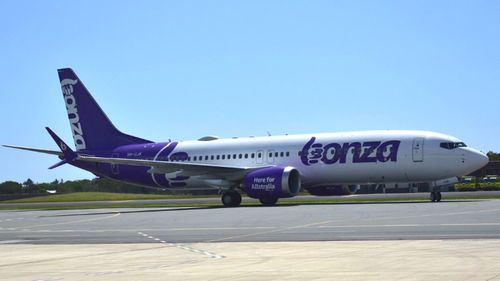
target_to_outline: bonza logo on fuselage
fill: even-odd
[[[79,80],[65,79],[61,81],[61,87],[63,92],[67,110],[68,116],[73,134],[75,145],[77,150],[82,150],[86,149],[86,145],[85,140],[83,136],[83,131],[80,122],[76,102],[73,93],[74,91],[73,86],[77,84]]]
[[[312,137],[304,146],[301,152],[301,162],[305,165],[315,164],[321,161],[325,164],[336,164],[334,163],[345,164],[347,161],[348,152],[352,149],[353,153],[352,159],[352,163],[389,162],[387,161],[396,162],[397,160],[397,154],[400,143],[398,140],[392,140],[383,142],[379,141],[358,142],[346,143],[331,143],[324,145],[320,143],[315,143],[317,137]]]

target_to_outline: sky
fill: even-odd
[[[222,137],[290,134],[383,129],[408,129],[436,131],[458,137],[469,145],[482,151],[500,151],[499,108],[500,84],[500,1],[174,1],[39,1],[7,0],[0,3],[0,143],[58,149],[43,127],[48,126],[69,143],[73,143],[57,73],[58,68],[72,67],[117,128],[129,134],[156,141],[196,139],[206,135],[216,135]],[[51,170],[46,169],[58,161],[56,157],[0,147],[0,182],[7,180],[23,181],[30,178],[37,182],[93,178],[92,174],[67,165]]]

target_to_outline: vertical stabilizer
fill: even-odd
[[[70,68],[58,69],[58,74],[72,132],[76,149],[78,151],[110,150],[122,145],[144,143],[150,143],[151,141],[146,140],[125,134],[119,131],[111,122],[93,98],[82,82]]]

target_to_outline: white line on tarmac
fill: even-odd
[[[327,225],[317,226],[319,228],[368,228],[389,227],[391,228],[396,227],[426,227],[447,226],[496,226],[500,225],[500,223],[456,223],[454,224],[398,224],[376,225],[337,225],[331,226]]]
[[[168,243],[165,241],[146,234],[142,232],[138,232],[138,234],[153,240],[158,241],[161,243],[171,247],[176,247],[176,248],[192,252],[197,254],[201,254],[215,259],[220,259],[224,258],[224,256],[218,255],[207,251],[195,249],[189,246],[183,244],[175,243],[177,244],[172,243]]]

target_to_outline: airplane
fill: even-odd
[[[394,182],[427,182],[440,181],[468,174],[488,164],[488,157],[455,137],[428,131],[393,130],[344,132],[275,136],[232,138],[223,139],[213,136],[203,137],[197,140],[181,141],[155,142],[123,133],[114,126],[71,68],[58,69],[58,74],[76,149],[72,149],[50,129],[46,129],[59,147],[59,151],[45,149],[8,145],[3,146],[59,156],[61,161],[53,165],[50,169],[67,164],[86,170],[98,176],[147,187],[169,190],[183,190],[216,189],[220,192],[222,204],[227,207],[238,207],[242,201],[241,193],[258,200],[265,206],[275,205],[280,198],[293,197],[303,190],[315,195],[344,195],[353,193],[352,187],[364,183],[380,184]],[[434,202],[441,202],[441,194],[438,188],[432,188],[429,199]]]

